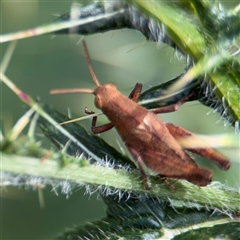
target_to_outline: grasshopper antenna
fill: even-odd
[[[84,53],[87,63],[90,73],[94,82],[95,82],[96,86],[100,86],[100,84],[93,69],[93,68],[89,55],[86,43],[83,39],[82,44],[82,45]]]
[[[50,91],[50,94],[59,94],[74,93],[81,93],[94,94],[94,90],[88,89],[82,89],[74,88],[72,89],[54,89]]]
[[[100,84],[93,69],[93,68],[89,55],[86,43],[85,41],[82,41],[82,45],[84,53],[85,58],[87,62],[88,67],[92,78],[97,87],[101,85]],[[58,94],[75,93],[81,93],[94,94],[94,90],[88,89],[80,89],[76,88],[74,89],[54,89],[50,91],[50,94]]]

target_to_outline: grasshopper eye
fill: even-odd
[[[102,102],[101,97],[97,94],[95,97],[95,106],[99,109],[103,108],[102,107]]]

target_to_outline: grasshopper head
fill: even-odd
[[[95,106],[100,109],[104,108],[104,106],[106,106],[109,101],[115,94],[114,94],[117,90],[116,86],[113,84],[109,83],[102,86],[99,86],[95,89],[93,94],[95,95]]]

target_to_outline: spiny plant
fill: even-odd
[[[47,106],[36,101],[12,82],[5,74],[7,63],[13,50],[14,42],[1,64],[1,79],[30,109],[27,115],[6,135],[1,134],[2,164],[3,176],[1,185],[49,185],[60,186],[61,191],[69,195],[75,187],[86,187],[88,193],[99,192],[108,208],[106,217],[98,221],[84,225],[62,233],[57,239],[86,239],[103,238],[116,239],[122,237],[129,239],[143,238],[160,239],[170,235],[179,239],[193,238],[193,235],[202,238],[216,237],[220,234],[227,238],[236,240],[239,235],[239,223],[237,218],[239,211],[239,190],[216,182],[201,189],[184,181],[169,180],[177,189],[176,194],[155,176],[149,178],[152,187],[149,192],[143,188],[138,171],[129,158],[120,153],[100,138],[89,133],[82,127],[73,123],[66,125],[57,124],[66,121],[66,117]],[[57,34],[70,33],[88,34],[126,27],[140,30],[149,41],[162,41],[174,47],[175,51],[186,57],[187,63],[186,72],[176,79],[152,88],[142,94],[139,103],[150,109],[175,103],[190,92],[195,91],[191,100],[197,100],[219,112],[222,117],[238,131],[240,114],[239,105],[240,100],[239,89],[240,76],[239,55],[239,9],[239,5],[232,9],[226,10],[218,3],[209,1],[167,2],[163,1],[153,2],[136,1],[98,2],[81,7],[79,19],[69,20],[71,14],[62,15],[55,23],[18,33],[1,35],[1,42],[12,41],[20,38],[53,32]],[[62,153],[55,150],[43,149],[35,139],[34,127],[37,123],[47,137],[57,146],[63,149]],[[225,135],[214,140],[214,145],[237,147],[239,139],[237,135]],[[23,139],[17,137],[34,111],[35,113],[27,138]],[[32,167],[31,171],[27,170],[30,163]],[[48,160],[42,163],[46,157]]]

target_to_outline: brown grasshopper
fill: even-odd
[[[99,109],[108,117],[110,123],[100,126],[96,126],[97,117],[93,117],[91,130],[95,134],[102,133],[115,127],[132,156],[137,163],[144,182],[145,188],[149,189],[147,177],[142,164],[144,164],[151,170],[162,177],[166,177],[180,179],[184,179],[199,186],[206,186],[212,181],[212,172],[206,169],[198,167],[193,158],[189,156],[185,150],[188,150],[204,157],[216,163],[221,169],[226,170],[230,168],[230,163],[228,159],[210,147],[193,149],[182,146],[178,139],[185,137],[193,140],[197,138],[194,134],[176,125],[169,123],[164,123],[156,114],[176,111],[187,99],[183,99],[176,104],[159,108],[149,111],[145,108],[137,104],[142,88],[142,84],[137,83],[135,87],[128,98],[120,93],[117,89],[115,85],[109,83],[101,86],[95,74],[92,66],[86,44],[83,40],[83,48],[88,67],[93,80],[97,86],[95,90],[87,89],[58,89],[50,91],[52,94],[69,93],[86,93],[95,95],[95,106]],[[84,111],[90,115],[94,112]]]

